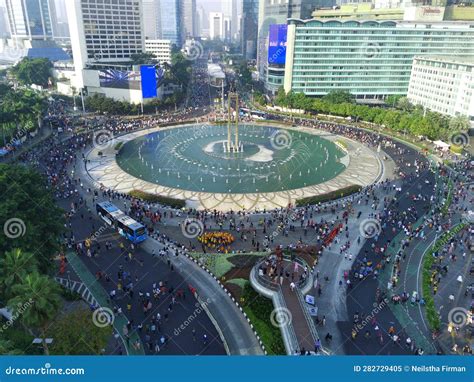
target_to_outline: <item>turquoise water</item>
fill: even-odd
[[[333,178],[342,172],[346,167],[338,160],[345,155],[333,142],[311,134],[268,126],[240,124],[239,129],[240,148],[238,152],[230,152],[223,146],[227,139],[227,125],[194,125],[159,131],[125,142],[117,156],[117,162],[124,171],[138,178],[164,186],[193,191],[221,193],[248,193],[281,191],[300,188],[324,182]]]

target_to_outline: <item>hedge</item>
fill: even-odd
[[[133,190],[129,192],[130,196],[141,199],[145,201],[153,203],[157,203],[175,208],[184,208],[186,205],[185,200],[172,198],[154,194],[149,193],[139,190]]]
[[[265,346],[266,351],[270,355],[286,355],[286,352],[280,328],[279,328],[271,324],[270,318],[274,309],[273,304],[271,300],[258,294],[253,289],[249,283],[245,284],[241,298],[241,304],[245,313],[246,313]]]
[[[431,269],[436,257],[432,255],[444,246],[465,227],[465,223],[460,223],[447,232],[446,232],[438,239],[425,256],[423,260],[423,265],[422,294],[425,301],[425,313],[431,330],[435,331],[439,331],[441,326],[441,321],[435,305],[433,296],[431,292],[431,286],[430,281],[432,269]]]
[[[346,187],[345,187],[338,190],[332,191],[328,193],[299,199],[296,200],[296,206],[300,207],[303,206],[312,205],[316,204],[330,201],[350,195],[361,191],[363,186],[357,185],[351,185]]]

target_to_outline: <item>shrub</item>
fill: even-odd
[[[348,196],[355,193],[360,192],[362,188],[360,185],[351,185],[346,187],[345,187],[335,191],[332,191],[328,193],[299,199],[296,202],[296,206],[300,207],[303,206],[311,205],[325,202],[335,200],[342,197]]]
[[[141,199],[145,201],[153,203],[157,203],[175,208],[184,208],[186,205],[185,200],[172,198],[154,194],[149,193],[139,190],[133,190],[129,192],[130,196]]]

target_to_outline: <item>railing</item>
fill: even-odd
[[[286,331],[287,339],[287,346],[290,347],[287,351],[288,355],[291,355],[300,348],[297,336],[296,335],[293,324],[290,319],[290,322],[281,327],[281,331]],[[274,296],[275,301],[274,302],[275,307],[279,308],[288,312],[290,312],[287,306],[280,287],[279,287],[277,292]]]
[[[307,309],[307,307],[302,294],[299,289],[296,289],[295,292],[298,298],[298,301],[302,310],[303,314],[305,318],[312,337],[315,343],[316,339],[321,339],[317,332],[315,324]],[[322,354],[328,355],[329,353],[321,347],[320,351],[321,351]]]

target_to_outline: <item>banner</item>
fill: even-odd
[[[149,98],[153,98],[157,97],[157,74],[156,70],[155,65],[143,65],[140,67],[141,79],[141,84],[142,96],[144,99]]]
[[[287,34],[287,24],[270,24],[269,35],[268,62],[269,64],[280,65],[284,65],[286,61]]]

